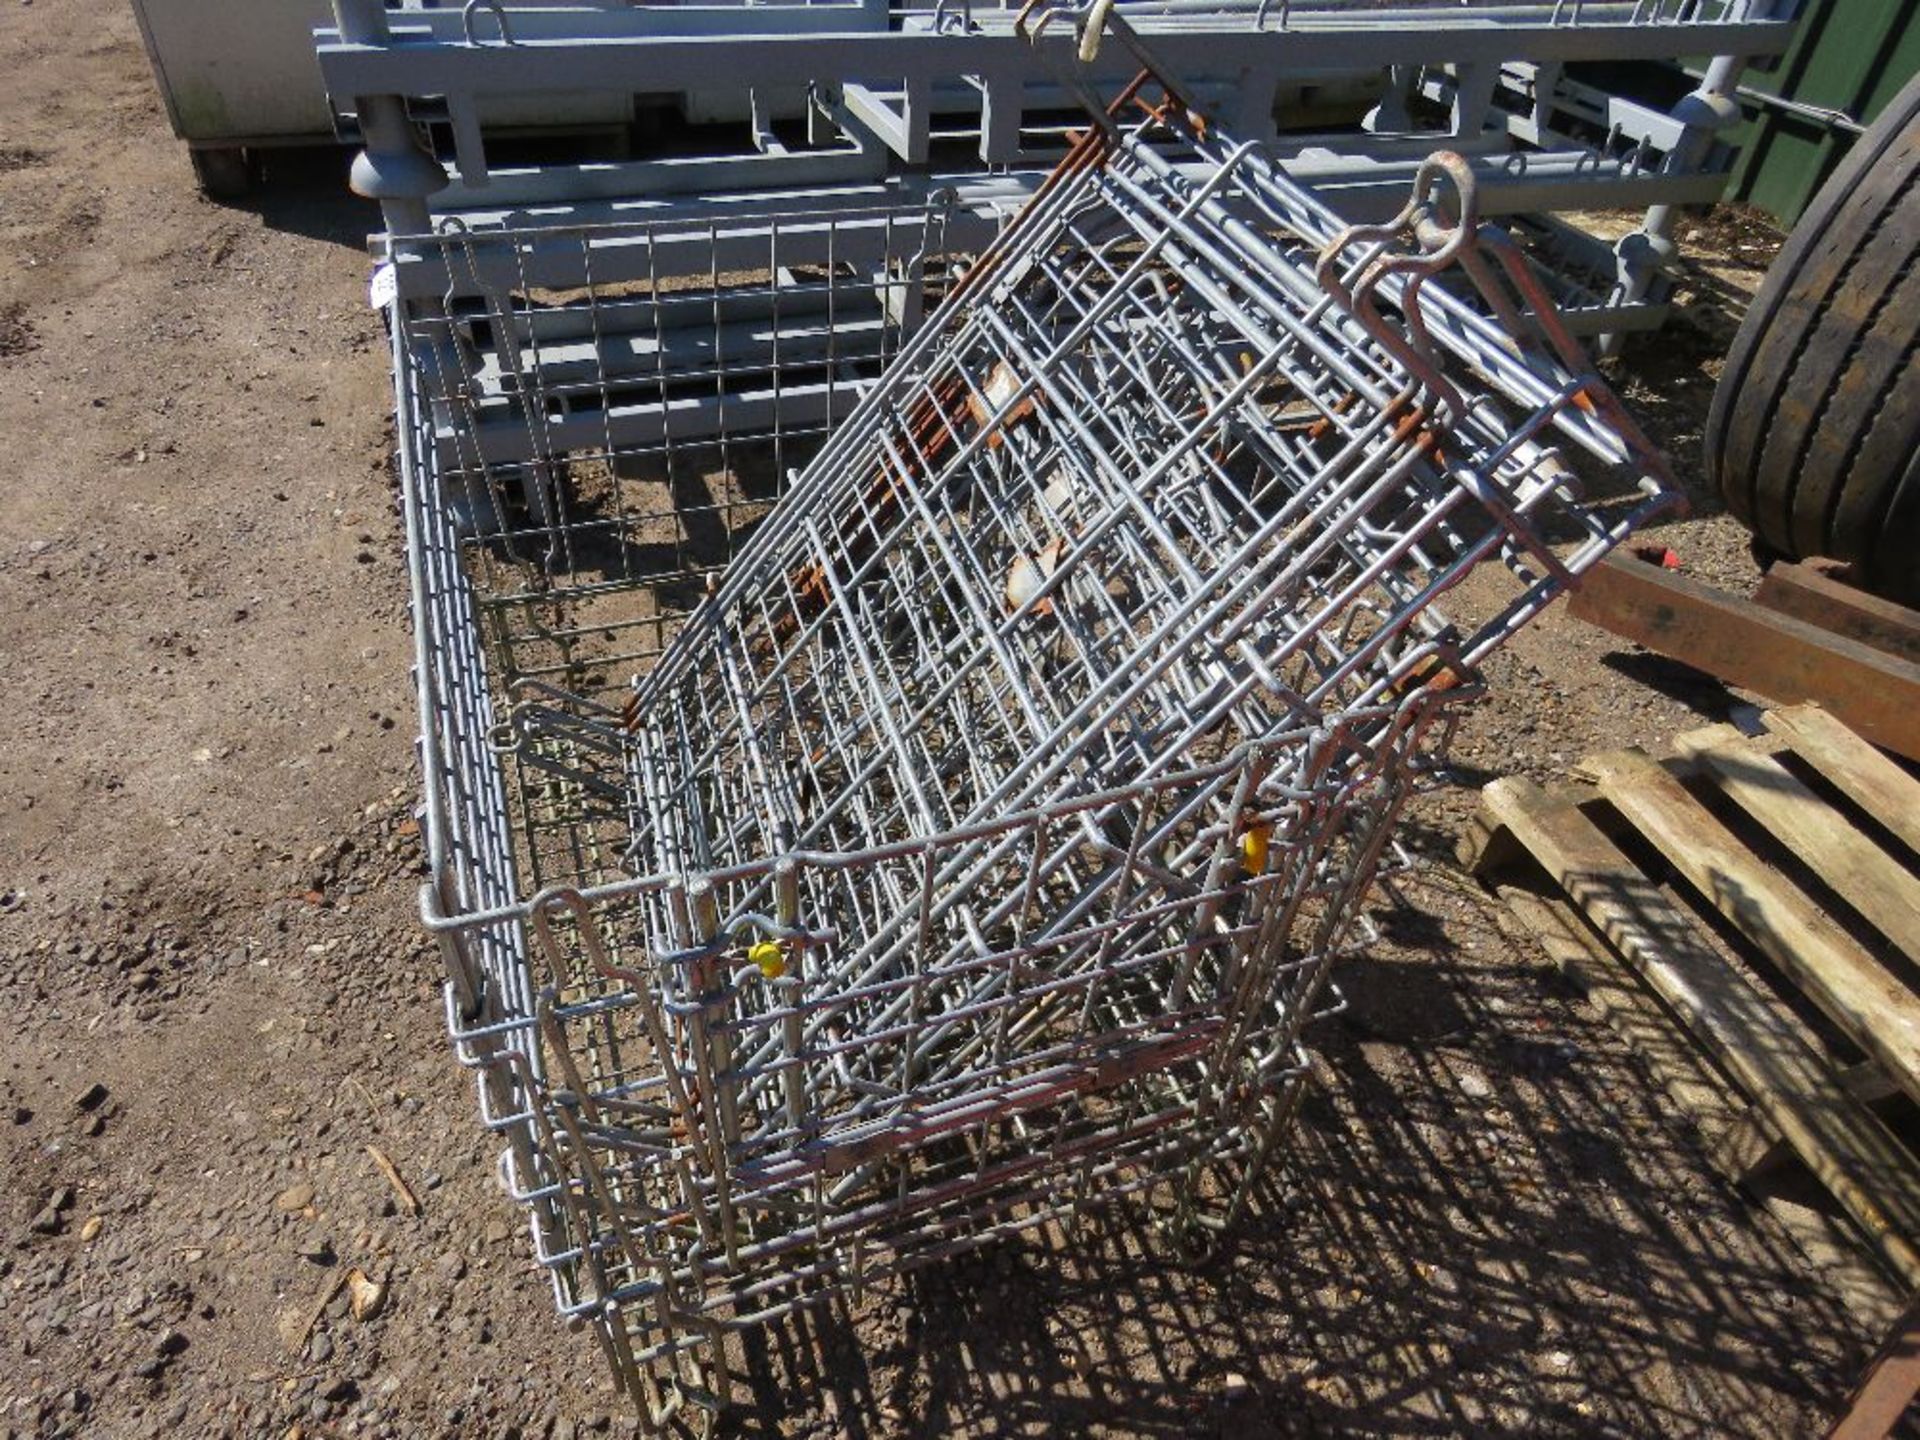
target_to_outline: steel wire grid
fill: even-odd
[[[1475,221],[1471,175],[1438,156],[1394,225],[1348,229],[1250,146],[1235,146],[1142,78],[978,260],[956,272],[939,255],[937,215],[846,258],[862,216],[786,227],[797,255],[732,272],[713,228],[707,270],[632,288],[549,291],[526,280],[584,235],[454,232],[395,243],[396,259],[445,267],[450,293],[486,296],[396,326],[395,359],[419,637],[433,924],[449,960],[448,1017],[564,1310],[587,1318],[646,1414],[709,1416],[724,1391],[723,1335],[830,1292],[1145,1190],[1182,1240],[1233,1217],[1298,1101],[1302,1028],[1331,1002],[1329,963],[1366,936],[1360,904],[1389,852],[1393,820],[1477,683],[1475,663],[1672,495],[1659,462],[1564,335],[1526,264]],[[1470,631],[1448,625],[1431,602],[1488,557],[1519,577],[1508,606]],[[744,426],[711,446],[675,445],[672,409],[706,391]],[[758,326],[757,357],[808,330],[804,360],[744,376],[727,368],[728,334]],[[1588,506],[1559,443],[1635,498]],[[485,434],[494,424],[525,426],[534,461],[489,462]],[[834,352],[841,300],[874,324],[867,349]],[[777,503],[779,461],[817,452]],[[638,668],[624,708],[605,692]],[[945,301],[915,329],[926,291]]]
[[[500,913],[543,885],[594,887],[625,877],[624,771],[604,692],[650,661],[773,498],[785,464],[802,458],[883,367],[941,278],[943,215],[938,205],[915,215],[888,208],[755,213],[749,228],[715,217],[662,224],[472,231],[456,224],[431,237],[392,237],[388,262],[430,275],[446,303],[392,311],[396,402],[416,627],[431,917]],[[508,1188],[528,1205],[563,1307],[576,1308],[577,1247],[569,1247],[537,1096],[547,1068],[533,1037],[537,979],[528,971],[526,936],[516,922],[465,927],[446,937],[449,1024],[463,1060],[478,1069],[484,1122],[504,1136]]]

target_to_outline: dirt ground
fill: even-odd
[[[10,501],[0,512],[0,669],[14,698],[0,754],[0,1143],[0,1435],[549,1436],[632,1432],[589,1337],[564,1331],[496,1179],[471,1085],[446,1048],[434,961],[414,925],[418,853],[402,549],[388,485],[388,380],[361,241],[376,217],[346,196],[340,156],[282,157],[255,202],[231,209],[201,199],[164,119],[125,0],[3,0],[0,15],[0,465]],[[1320,1078],[1293,1152],[1220,1256],[1194,1271],[1171,1267],[1121,1221],[1072,1247],[1030,1241],[775,1329],[747,1352],[750,1397],[730,1426],[763,1435],[1789,1435],[1809,1432],[1843,1393],[1868,1343],[1834,1283],[1713,1174],[1633,1057],[1443,856],[1471,795],[1435,796],[1413,819],[1424,865],[1379,904],[1387,941],[1348,973],[1355,1011],[1320,1032]],[[1723,718],[1739,697],[1553,613],[1492,665],[1495,698],[1469,722],[1457,753],[1469,782],[1510,770],[1548,777],[1578,754]],[[1689,471],[1717,355],[1776,238],[1725,212],[1697,223],[1689,311],[1667,337],[1630,355],[1622,383]],[[1659,533],[1693,571],[1735,586],[1753,579],[1741,532],[1705,505]],[[355,1268],[386,1290],[379,1313],[356,1320],[338,1283]],[[420,1200],[410,1216],[371,1153],[377,1146]]]

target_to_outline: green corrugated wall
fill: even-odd
[[[1741,147],[1728,194],[1752,202],[1788,226],[1797,218],[1857,134],[1916,72],[1920,72],[1920,0],[1807,0],[1792,47],[1769,72],[1750,66],[1743,78],[1743,104],[1748,120],[1728,138]],[[1783,99],[1799,109],[1768,103],[1762,96]]]

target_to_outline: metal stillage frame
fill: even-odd
[[[339,26],[316,37],[339,133],[365,147],[363,190],[390,206],[390,230],[422,232],[429,212],[480,226],[614,219],[642,207],[768,191],[848,191],[889,184],[921,196],[929,184],[1031,191],[1063,140],[1038,118],[1063,104],[1054,70],[1072,42],[1054,37],[1030,47],[1016,34],[1017,14],[947,2],[880,13],[870,5],[623,7],[546,12],[469,4],[457,30],[445,15],[426,23],[368,0],[339,0]],[[1740,118],[1732,96],[1747,61],[1782,54],[1792,39],[1795,0],[1577,0],[1363,9],[1302,1],[1206,6],[1174,1],[1136,19],[1165,65],[1243,135],[1276,143],[1281,158],[1355,220],[1391,214],[1421,158],[1444,144],[1474,161],[1488,213],[1532,216],[1530,238],[1576,331],[1611,334],[1661,321],[1675,208],[1717,200],[1731,164],[1720,135]],[[490,165],[479,127],[482,101],[501,94],[660,93],[703,87],[747,93],[747,138],[728,150],[603,164],[518,167]],[[1679,55],[1713,56],[1694,91],[1668,110],[1567,82],[1565,67],[1589,61],[1669,60]],[[1362,125],[1275,134],[1275,99],[1353,76],[1373,76],[1379,98]],[[1642,228],[1615,244],[1585,233],[1565,212],[1643,207]],[[395,117],[441,122],[449,136],[450,166],[421,165],[416,141]],[[775,134],[775,98],[803,89],[809,136],[800,146]],[[1116,61],[1095,65],[1098,84],[1125,79]]]

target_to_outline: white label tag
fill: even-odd
[[[391,262],[382,262],[375,269],[370,280],[368,294],[370,307],[377,311],[385,309],[392,305],[397,296],[397,282]]]

